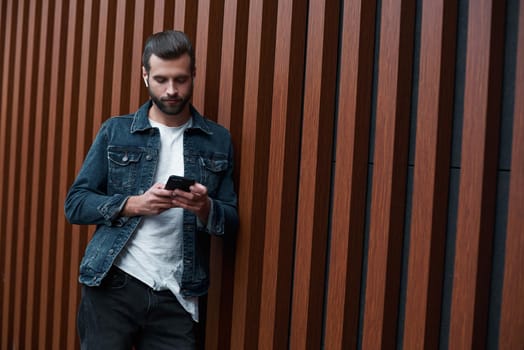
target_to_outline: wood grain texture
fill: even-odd
[[[455,348],[483,348],[486,343],[488,308],[491,272],[491,259],[495,212],[496,178],[498,157],[501,91],[502,81],[502,60],[503,26],[505,2],[484,0],[469,5],[466,67],[464,101],[464,115],[461,151],[461,174],[455,248],[456,252],[454,269],[449,341],[449,346]]]
[[[21,289],[23,275],[23,257],[25,250],[25,235],[21,235],[13,234],[12,241],[12,259],[10,260],[13,276],[10,280],[14,283],[15,288],[13,298],[15,302],[12,307],[13,337],[19,337],[21,332],[20,326],[23,321],[21,318],[26,315],[20,310],[23,306],[21,302],[22,292],[16,293],[15,291]],[[23,136],[23,126],[21,117],[11,120],[10,126],[11,146],[9,153],[9,167],[7,172],[9,175],[8,188],[19,188],[22,176],[16,174],[18,169],[20,175],[23,173],[22,164],[23,158],[20,153],[22,146]],[[13,92],[12,106],[11,115],[19,115],[23,113],[23,106],[21,101],[25,85],[25,71],[21,60],[14,60],[12,67],[12,81],[11,88]],[[14,53],[15,57],[22,57],[26,52],[25,40],[23,40],[26,34],[27,24],[27,14],[28,4],[22,1],[17,3],[16,24],[16,35]],[[23,196],[25,191],[21,190],[19,194],[12,190],[8,198],[8,202],[13,204],[7,207],[8,225],[12,225],[15,233],[23,229],[23,220],[19,220],[21,214],[25,208],[25,197],[20,198],[19,195]],[[20,212],[20,204],[24,208]]]
[[[249,11],[249,1],[226,0],[224,5],[220,76],[217,121],[222,125],[229,129],[232,136],[235,154],[234,162],[238,165],[242,154],[241,146],[243,122],[245,73],[248,17],[241,15]],[[210,260],[214,262],[210,267],[211,283],[208,295],[205,345],[207,349],[226,349],[231,347],[231,332],[233,295],[235,263],[235,244],[234,239],[225,241],[219,238],[211,240]],[[239,171],[237,166],[234,172],[234,176],[238,188]]]
[[[266,210],[266,225],[264,246],[262,286],[263,306],[260,311],[260,319],[258,349],[282,349],[287,347],[289,330],[294,240],[295,222],[297,203],[296,193],[298,188],[299,148],[300,143],[302,94],[300,90],[292,87],[303,85],[307,3],[300,1],[280,2],[278,3],[275,57],[275,72],[273,86],[273,100],[271,115],[271,136],[269,154],[268,200]]]
[[[290,340],[290,347],[294,349],[302,349],[317,348],[321,347],[322,309],[324,298],[324,287],[326,255],[330,193],[328,184],[331,177],[331,160],[333,136],[336,69],[336,61],[338,46],[338,22],[339,12],[338,3],[331,1],[315,0],[309,2],[309,15],[308,19],[305,82],[300,163],[300,170],[294,270]]]
[[[43,134],[43,107],[44,101],[45,71],[42,67],[46,61],[45,49],[48,15],[47,17],[48,4],[42,4],[35,9],[35,24],[33,62],[34,70],[32,74],[35,80],[31,83],[29,92],[39,91],[31,113],[35,116],[31,127],[33,130],[32,143],[28,152],[32,153],[33,158],[30,167],[30,178],[26,181],[31,194],[30,207],[27,212],[30,218],[27,230],[28,234],[27,263],[28,267],[27,274],[27,294],[25,315],[26,319],[24,338],[19,341],[28,348],[37,348],[39,339],[35,335],[38,329],[38,320],[39,290],[42,280],[37,263],[41,254],[41,248],[42,236],[39,227],[43,220],[42,215],[44,203],[42,174],[44,173],[43,150],[42,146]]]
[[[198,110],[205,114],[209,119],[216,120],[218,111],[219,87],[222,36],[224,5],[224,0],[209,0],[205,1],[199,1],[197,29],[197,34],[195,44],[196,59],[197,73],[195,80],[197,83],[194,90],[193,101]],[[209,62],[213,62],[213,64],[206,64]]]
[[[421,38],[417,119],[412,213],[410,227],[410,241],[404,331],[404,345],[409,348],[437,349],[439,345],[441,305],[447,223],[447,212],[448,194],[449,178],[454,82],[454,70],[448,68],[453,64],[456,55],[455,48],[457,5],[455,1],[433,1],[424,4],[421,17]]]
[[[378,68],[377,104],[376,121],[375,144],[372,185],[368,261],[366,281],[365,306],[362,347],[373,349],[392,347],[396,342],[402,244],[404,229],[406,180],[408,151],[412,58],[413,50],[415,2],[410,0],[392,0],[382,2],[381,19],[381,34]]]
[[[348,349],[357,347],[358,337],[358,319],[360,304],[360,293],[362,273],[363,245],[364,239],[369,140],[371,113],[371,100],[374,46],[375,26],[376,1],[346,0],[344,4],[341,56],[345,58],[340,66],[339,98],[333,199],[331,218],[332,223],[329,262],[329,274],[327,294],[325,337],[325,347],[331,349]]]
[[[509,197],[504,276],[499,337],[499,349],[516,349],[524,345],[524,301],[522,297],[524,293],[524,240],[523,234],[524,220],[524,170],[524,101],[522,97],[524,93],[524,7],[521,3],[519,8],[518,21],[518,32],[516,62],[514,113],[513,122],[513,140]]]
[[[465,7],[450,0],[311,1],[253,0],[114,0],[0,0],[0,298],[0,349],[79,349],[76,316],[80,294],[77,268],[95,228],[68,224],[63,216],[63,200],[101,124],[111,116],[132,112],[149,97],[141,79],[141,58],[144,41],[153,32],[173,28],[185,31],[196,46],[195,106],[209,117],[230,129],[235,150],[235,178],[239,196],[240,232],[231,241],[214,237],[211,247],[211,286],[207,299],[201,299],[205,314],[205,349],[306,349],[390,348],[401,342],[405,348],[436,348],[443,339],[452,348],[484,348],[487,332],[501,349],[521,347],[524,309],[522,276],[523,115],[524,9],[520,5],[518,15],[505,11],[504,1],[480,0]],[[490,256],[495,211],[503,221],[506,197],[495,200],[497,161],[501,92],[505,99],[514,94],[512,150],[508,204],[505,256]],[[448,242],[455,232],[447,206],[457,204],[449,182],[450,165],[451,118],[464,108],[463,132],[453,136],[462,149],[456,242]],[[516,75],[501,59],[515,44],[503,36],[518,16]],[[461,84],[462,50],[455,54],[455,38],[462,39],[462,23],[467,23],[465,90]],[[486,293],[498,280],[498,276],[490,277],[491,264],[501,264],[503,259],[502,301]],[[407,187],[408,137],[415,147],[413,186]],[[420,38],[414,37],[415,3],[420,4]],[[450,271],[449,290],[442,290],[443,269],[453,260]],[[411,85],[418,84],[417,101],[411,101]],[[409,116],[418,124],[410,136]],[[451,315],[447,315],[446,296],[451,296]],[[444,241],[454,248],[444,253]],[[412,57],[420,57],[419,65],[413,66]]]
[[[274,60],[275,26],[273,19],[276,8],[276,1],[250,0],[248,24],[247,49],[246,67],[244,104],[242,130],[239,188],[239,206],[240,224],[236,242],[235,281],[233,296],[231,349],[255,348],[258,341],[259,311],[261,300],[260,292],[262,268],[263,240],[265,228],[265,212],[267,196],[267,186],[271,104]]]

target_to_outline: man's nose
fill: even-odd
[[[176,94],[178,89],[176,83],[173,81],[169,81],[167,86],[167,90],[166,93],[170,95],[174,95]]]

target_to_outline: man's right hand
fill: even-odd
[[[173,191],[164,189],[164,184],[158,183],[149,188],[143,195],[130,196],[121,212],[122,216],[130,217],[137,216],[150,216],[157,215],[169,209],[174,207],[172,201]]]

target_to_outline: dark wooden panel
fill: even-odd
[[[230,130],[234,146],[236,167],[234,176],[238,187],[239,182],[238,167],[242,152],[241,146],[243,121],[246,54],[248,17],[243,15],[249,11],[249,1],[227,0],[224,5],[224,14],[222,39],[218,110],[217,121]],[[208,298],[206,329],[206,349],[230,349],[232,310],[234,280],[235,252],[234,238],[226,241],[220,238],[212,238],[211,246],[210,259],[214,263],[210,266],[211,282]]]
[[[153,31],[151,32],[155,33],[161,31],[165,29],[164,18],[165,20],[166,10],[166,0],[155,0],[152,5],[153,5]],[[171,3],[173,3],[172,0]]]
[[[133,29],[134,11],[133,2],[123,0],[119,0],[113,6],[115,10],[114,31],[112,35],[114,38],[113,46],[114,56],[114,69],[112,69],[112,91],[110,115],[120,115],[129,113],[128,107],[130,103],[129,88],[131,81],[137,81],[141,82],[141,73],[137,76],[131,73],[131,67],[135,67],[134,72],[141,68],[141,61],[128,62],[128,58],[133,56],[132,37]],[[155,5],[155,17],[154,24],[157,25],[157,16],[163,19],[162,14],[158,15],[161,10]],[[160,21],[161,25],[164,22]]]
[[[31,189],[31,207],[28,212],[30,216],[28,234],[29,239],[28,256],[27,288],[28,292],[26,302],[26,316],[27,322],[25,328],[24,340],[26,348],[37,348],[39,341],[38,337],[39,303],[40,288],[42,279],[39,270],[38,262],[41,256],[42,234],[40,229],[43,218],[44,195],[42,190],[43,186],[43,175],[45,170],[43,142],[44,106],[46,76],[45,64],[48,58],[45,52],[46,45],[47,27],[49,19],[48,13],[49,7],[47,3],[37,7],[35,19],[35,48],[33,62],[35,69],[33,75],[36,80],[32,83],[30,91],[35,94],[34,108],[33,140],[32,149],[33,159],[30,172],[32,174],[26,185]]]
[[[12,169],[10,169],[10,150],[13,146],[12,141],[11,123],[12,119],[8,117],[12,115],[12,92],[10,81],[13,81],[12,70],[15,46],[16,24],[16,12],[17,8],[10,2],[7,7],[7,17],[3,64],[3,75],[7,78],[2,80],[2,114],[3,118],[2,125],[2,141],[6,144],[1,149],[1,158],[3,167],[2,172],[3,179],[2,184],[2,188],[9,189],[9,185]],[[12,212],[7,209],[12,206],[11,201],[12,191],[3,191],[2,200],[2,209],[4,219],[2,223],[3,239],[3,260],[2,267],[4,276],[3,281],[12,281],[13,255],[13,243],[14,237],[12,218]],[[11,302],[12,292],[11,288],[2,288],[2,323],[1,344],[2,348],[7,348],[7,345],[12,338],[13,316],[13,310],[14,304]],[[7,287],[7,282],[2,283]]]
[[[414,0],[391,0],[382,2],[381,17],[380,49],[379,54],[375,146],[372,186],[368,262],[366,281],[365,306],[362,348],[373,348],[392,347],[396,340],[402,244],[404,228],[406,176],[408,152],[409,126],[415,4]]]
[[[197,15],[198,1],[190,0],[176,0],[175,6],[174,25],[175,29],[184,31],[192,41],[194,44],[196,36]]]
[[[50,67],[49,104],[47,112],[48,120],[46,134],[47,140],[44,146],[46,150],[45,195],[48,204],[44,207],[43,240],[41,270],[42,275],[46,277],[46,285],[41,290],[40,303],[39,335],[40,343],[52,349],[54,317],[61,317],[61,314],[55,314],[58,308],[54,293],[57,266],[56,261],[58,246],[63,243],[55,241],[57,229],[58,196],[59,180],[59,173],[60,141],[62,126],[62,118],[58,116],[63,112],[64,98],[64,73],[63,69],[65,62],[65,40],[62,40],[62,36],[67,30],[68,3],[58,0],[54,4],[54,10],[52,16],[53,25],[49,34],[51,42],[49,46],[51,53],[51,59],[54,64]]]
[[[12,203],[7,207],[8,222],[7,222],[13,233],[11,268],[12,277],[6,280],[13,286],[12,306],[13,338],[18,339],[22,331],[22,325],[25,320],[25,313],[23,309],[26,304],[21,302],[25,296],[22,287],[25,266],[24,260],[26,241],[24,229],[24,221],[22,215],[25,209],[25,196],[26,190],[20,187],[25,187],[23,172],[28,169],[22,164],[27,161],[27,156],[20,153],[25,146],[23,136],[23,118],[11,118],[10,123],[11,145],[10,150],[8,174],[9,174],[8,187],[8,203]],[[10,87],[13,91],[12,105],[11,115],[18,116],[24,113],[23,98],[25,87],[25,68],[21,57],[25,57],[27,48],[26,44],[27,30],[28,4],[21,0],[17,5],[17,18],[14,56],[18,58],[11,67],[13,74]]]
[[[325,347],[331,349],[348,349],[357,347],[358,325],[364,237],[369,142],[374,44],[375,31],[376,1],[346,0],[344,6],[341,55],[345,59],[341,62],[340,73],[338,119],[336,145],[336,160],[333,194],[333,200],[328,289],[325,332]]]
[[[298,186],[299,153],[301,122],[302,91],[293,87],[303,86],[307,3],[300,1],[279,1],[277,16],[277,31],[275,53],[275,70],[271,119],[271,137],[269,155],[268,199],[267,203],[262,285],[263,306],[260,311],[260,320],[258,349],[283,349],[287,347],[289,330],[295,222],[297,203],[296,193]]]
[[[378,70],[377,130],[370,226],[370,250],[367,276],[361,276],[370,107],[376,1],[344,0],[340,19],[337,1],[218,0],[92,1],[84,0],[0,1],[1,89],[0,102],[0,233],[1,285],[0,348],[78,348],[75,323],[79,297],[78,264],[94,228],[66,224],[63,215],[63,199],[102,121],[113,115],[133,111],[149,97],[141,81],[141,54],[145,38],[153,32],[173,27],[186,31],[195,44],[198,58],[195,100],[198,108],[231,130],[236,153],[235,175],[239,189],[241,226],[236,245],[226,240],[212,240],[212,284],[207,304],[207,349],[258,348],[299,348],[356,348],[360,328],[363,348],[394,346],[399,302],[401,240],[404,217],[408,123],[415,0],[382,0],[382,28]],[[450,341],[450,347],[482,348],[488,307],[489,265],[490,232],[484,231],[493,221],[501,68],[504,4],[483,0],[470,9],[462,175]],[[423,5],[417,136],[404,337],[405,347],[435,348],[440,327],[443,226],[445,222],[449,138],[456,10],[452,1],[440,0]],[[513,156],[499,347],[519,347],[522,343],[522,257],[521,217],[522,173],[522,102],[516,97]],[[515,97],[522,94],[522,38],[520,34]],[[360,282],[367,278],[364,323],[359,326]],[[334,184],[330,180],[332,146],[336,147]],[[335,141],[333,127],[334,117],[339,118]],[[334,188],[331,214],[329,189]]]
[[[524,301],[522,297],[524,293],[524,253],[524,237],[523,233],[524,223],[524,103],[523,97],[524,93],[524,7],[521,3],[519,7],[519,27],[518,32],[515,85],[515,99],[513,125],[513,140],[509,197],[509,203],[506,242],[504,276],[499,337],[499,349],[516,349],[524,345]]]
[[[336,65],[338,50],[338,21],[339,13],[338,2],[318,0],[309,1],[309,16],[308,21],[302,133],[300,163],[300,171],[294,271],[290,343],[290,347],[295,349],[320,348],[322,329],[322,309],[324,298],[324,284],[329,211],[332,144],[335,109]]]
[[[89,53],[76,58],[75,63],[80,66],[77,74],[79,82],[78,87],[79,94],[77,106],[71,112],[71,116],[77,116],[74,126],[70,131],[74,145],[75,153],[70,161],[74,171],[67,174],[67,184],[71,184],[81,166],[88,148],[91,144],[94,131],[98,129],[102,116],[95,118],[93,116],[94,108],[93,101],[95,97],[95,91],[110,85],[102,79],[89,79],[89,77],[96,76],[97,60],[98,24],[102,22],[102,28],[106,27],[106,18],[99,19],[99,7],[86,0],[84,4],[83,15],[84,19],[81,35],[81,42],[78,51]],[[71,236],[69,281],[70,287],[67,324],[76,326],[76,316],[80,295],[80,288],[78,282],[78,267],[87,242],[87,227],[76,225],[71,227],[65,226]],[[78,348],[78,341],[76,332],[68,331],[66,345],[68,349]],[[122,12],[122,17],[127,16],[129,9],[125,8],[128,11]],[[100,67],[103,71],[104,65],[101,61]],[[118,29],[119,24],[114,24]]]
[[[454,348],[481,348],[485,347],[490,284],[492,237],[494,228],[496,181],[500,112],[504,23],[505,1],[484,0],[469,4],[466,69],[464,100],[464,116],[462,142],[462,157],[457,224],[456,248],[451,311],[449,345]]]
[[[64,203],[67,191],[77,172],[76,156],[80,153],[83,159],[85,139],[90,137],[92,128],[86,127],[86,122],[93,119],[81,114],[86,110],[80,111],[80,103],[84,101],[84,97],[77,93],[82,90],[80,85],[87,81],[93,83],[97,79],[89,79],[87,75],[83,76],[85,80],[78,79],[85,67],[89,67],[89,63],[81,60],[89,60],[90,54],[82,55],[82,52],[90,52],[94,51],[83,42],[88,40],[86,29],[90,28],[92,17],[92,6],[89,1],[85,2],[70,2],[66,50],[64,99],[62,136],[61,137],[61,157],[59,175],[62,180],[56,190],[58,194],[58,203]],[[53,348],[65,348],[72,349],[77,347],[76,335],[62,325],[67,324],[76,325],[76,310],[78,305],[79,289],[77,281],[80,255],[83,250],[80,246],[80,228],[76,227],[72,230],[60,209],[57,218],[57,254],[55,280],[55,300],[61,300],[60,307],[55,307],[55,315],[53,327]],[[61,289],[60,294],[56,289]],[[79,129],[80,134],[76,134]]]
[[[69,117],[76,108],[79,96],[73,93],[78,89],[78,82],[77,78],[79,65],[74,59],[78,59],[78,46],[81,35],[82,20],[80,20],[77,11],[82,9],[77,2],[71,2],[63,9],[67,21],[62,23],[62,27],[66,30],[60,33],[62,41],[61,51],[63,55],[63,68],[60,73],[60,85],[63,90],[62,97],[63,103],[56,112],[61,117],[57,127],[54,152],[58,153],[56,160],[56,176],[61,179],[70,178],[69,173],[74,171],[70,165],[76,147],[69,145],[75,138],[70,134],[77,121]],[[52,348],[64,348],[67,337],[67,330],[62,325],[67,323],[68,319],[67,309],[69,305],[70,291],[74,284],[69,280],[70,274],[71,235],[66,232],[66,224],[64,216],[59,209],[62,206],[57,206],[55,214],[56,218],[56,231],[54,235],[56,251],[54,259],[55,259],[53,295],[54,304],[52,330]],[[68,181],[59,181],[54,188],[57,203],[64,203],[66,192],[68,188]]]
[[[6,97],[5,82],[5,78],[1,85],[0,98],[1,103],[0,108],[0,142],[2,142],[2,147],[0,147],[0,186],[6,189],[6,182],[7,178],[4,174],[7,166],[5,163],[7,145],[6,140],[8,116],[5,114],[7,95]],[[0,67],[2,74],[6,74],[7,60],[9,56],[9,51],[8,47],[10,30],[7,29],[11,18],[8,11],[8,5],[5,1],[0,4],[0,42],[3,46],[3,51],[0,55]],[[7,197],[6,191],[0,191],[0,255],[5,257],[6,251],[6,219],[5,212]],[[6,337],[8,332],[7,327],[8,324],[4,316],[5,312],[4,300],[5,280],[0,280],[0,316],[0,334],[3,338]],[[2,274],[5,274],[5,266],[1,266],[0,270]],[[1,340],[0,346],[3,346]]]
[[[147,97],[146,90],[143,86],[143,80],[137,78],[142,76],[142,61],[141,61],[143,46],[146,38],[152,34],[152,27],[148,31],[145,29],[147,20],[145,14],[148,9],[150,9],[150,2],[149,4],[144,0],[135,0],[135,8],[133,28],[133,38],[131,62],[138,62],[130,67],[131,76],[136,78],[130,81],[130,103],[128,107],[129,111],[137,110],[138,108]]]
[[[232,349],[255,348],[258,342],[258,335],[263,245],[266,205],[269,143],[274,59],[275,31],[274,14],[276,10],[277,0],[250,0],[247,45],[247,50],[244,104],[239,186],[239,204],[240,226],[237,238],[237,250],[235,266],[235,277],[231,345]]]
[[[216,120],[218,111],[219,85],[221,53],[224,4],[224,0],[208,0],[204,1],[199,1],[198,13],[197,34],[195,45],[197,74],[195,80],[197,83],[194,90],[193,101],[196,107],[210,119]],[[208,62],[213,62],[213,64],[208,64]]]
[[[455,1],[440,0],[425,3],[422,9],[421,24],[421,38],[417,119],[412,213],[411,218],[410,242],[403,344],[409,348],[437,349],[439,345],[442,288],[447,221],[447,213],[450,155],[453,106],[454,70],[449,68],[454,64],[457,12],[457,5]]]

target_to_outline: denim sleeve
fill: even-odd
[[[108,174],[107,155],[107,147],[108,143],[107,132],[107,123],[104,123],[99,131],[86,157],[82,166],[65,199],[65,214],[69,222],[73,224],[90,224],[101,225],[99,224],[122,226],[125,222],[125,218],[120,218],[119,214],[128,197],[122,194],[107,195],[107,178]]]

